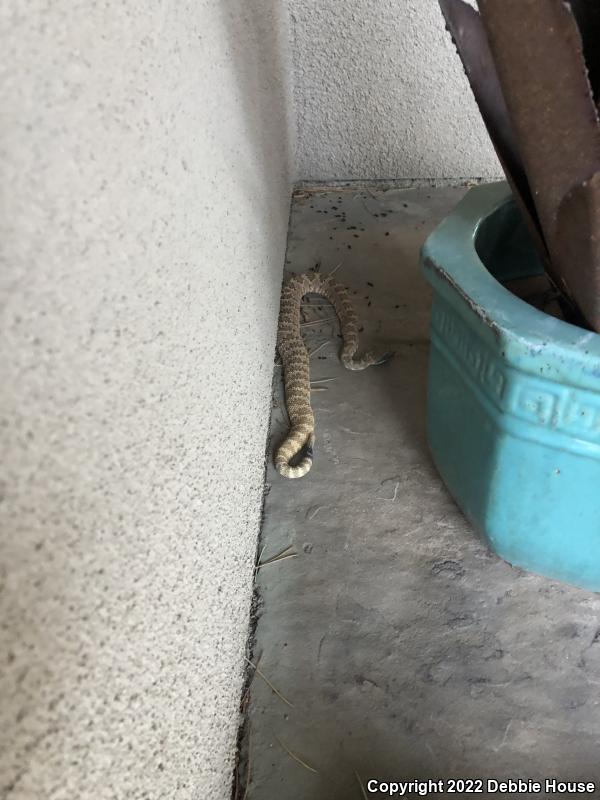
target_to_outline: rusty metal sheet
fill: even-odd
[[[517,202],[528,226],[532,238],[543,259],[547,261],[548,256],[536,210],[518,148],[515,135],[480,15],[463,0],[438,0],[447,26],[462,62],[472,90],[488,132]]]
[[[589,179],[576,186],[567,193],[559,207],[557,218],[557,235],[562,287],[568,294],[576,299],[580,310],[587,323],[595,330],[600,332],[600,173],[596,173]],[[590,270],[586,265],[593,265]]]
[[[575,19],[582,39],[583,52],[596,105],[600,99],[600,2],[596,0],[568,0]]]
[[[542,225],[551,250],[558,206],[565,194],[600,168],[600,132],[596,110],[593,102],[577,24],[569,6],[562,0],[479,0],[479,6],[503,92],[515,130],[521,155],[533,192]]]
[[[571,7],[562,0],[479,0],[480,11],[506,102],[515,131],[520,152],[552,260],[551,273],[561,287],[565,284],[560,279],[563,268],[564,249],[558,246],[557,222],[558,208],[567,193],[600,169],[600,130],[583,54],[582,40]],[[591,275],[598,267],[593,264],[580,264],[583,283],[587,274]],[[573,295],[577,305],[585,298]],[[561,237],[567,235],[561,226]]]
[[[547,261],[547,252],[533,199],[519,153],[515,135],[487,39],[479,14],[463,0],[438,0],[447,25],[460,57],[484,122],[517,202],[524,216],[534,241],[543,258]]]

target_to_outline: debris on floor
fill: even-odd
[[[396,357],[383,367],[356,373],[346,371],[338,360],[338,325],[326,301],[306,302],[303,332],[310,353],[312,389],[328,389],[312,398],[317,428],[313,471],[299,481],[285,481],[269,462],[263,527],[256,572],[258,619],[249,659],[250,689],[240,767],[239,797],[249,800],[362,800],[369,781],[482,777],[594,780],[600,785],[600,597],[523,572],[499,560],[480,542],[444,488],[432,464],[425,439],[425,401],[430,293],[418,270],[418,251],[427,235],[461,198],[465,188],[347,189],[297,193],[292,210],[286,270],[300,273],[320,262],[324,272],[337,267],[336,279],[348,287],[360,319],[364,349],[395,350]],[[288,429],[277,365],[269,455]]]

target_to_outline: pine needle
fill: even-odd
[[[298,756],[290,750],[286,746],[279,738],[275,736],[275,738],[280,745],[291,758],[308,770],[314,774],[318,774],[318,771],[309,765]]]
[[[246,661],[265,682],[278,697],[286,704],[291,708],[294,708],[293,704],[278,691],[260,669],[257,665],[253,664],[246,656],[245,659]]]
[[[329,377],[331,378],[316,379],[311,381],[311,385],[315,384],[324,383],[325,383],[337,380],[337,378],[335,377]]]

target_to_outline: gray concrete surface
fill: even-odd
[[[298,177],[303,180],[423,178],[454,179],[460,176],[496,177],[502,174],[436,0],[287,0],[290,8],[298,137]]]
[[[256,543],[259,528],[275,334],[288,219],[292,160],[287,18],[277,0],[214,0],[92,3],[81,0],[8,2],[0,14],[2,124],[0,128],[0,287],[2,340],[0,406],[0,799],[5,800],[223,800],[230,797]]]
[[[418,250],[426,235],[457,201],[463,189],[423,189],[407,191],[350,191],[298,197],[293,206],[287,268],[300,272],[320,261],[325,272],[341,262],[338,277],[356,291],[356,304],[364,324],[364,344],[397,350],[393,362],[358,374],[345,371],[337,359],[337,326],[330,322],[304,328],[311,349],[328,342],[312,359],[314,380],[334,378],[313,395],[317,429],[316,459],[310,475],[298,481],[284,481],[270,466],[261,548],[263,563],[289,546],[295,557],[264,565],[257,572],[259,614],[253,656],[263,674],[293,707],[287,706],[256,673],[250,685],[243,768],[250,773],[249,800],[361,800],[359,780],[468,777],[590,779],[600,784],[600,597],[518,570],[497,558],[476,537],[443,487],[430,459],[425,438],[425,402],[429,292],[417,270]],[[278,443],[286,427],[280,385],[276,383],[270,449]],[[327,305],[304,309],[307,319],[333,316]]]

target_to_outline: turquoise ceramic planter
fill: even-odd
[[[600,336],[544,314],[510,293],[496,280],[536,274],[541,268],[505,182],[473,188],[450,216],[429,237],[422,251],[422,267],[434,291],[431,330],[431,348],[427,410],[429,443],[438,470],[461,509],[495,552],[514,565],[594,590],[600,590]]]

